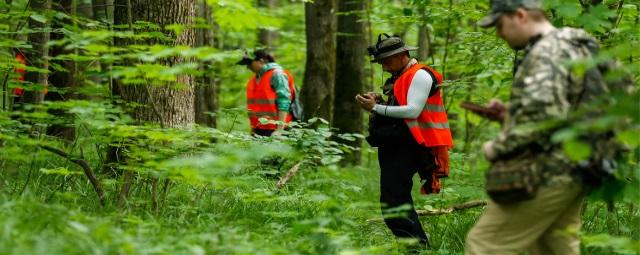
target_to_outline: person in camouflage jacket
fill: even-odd
[[[553,27],[545,17],[540,0],[492,0],[490,14],[479,22],[482,27],[496,27],[498,36],[505,40],[514,49],[523,49],[525,54],[520,63],[516,64],[510,101],[507,105],[493,99],[488,107],[503,111],[504,117],[501,131],[497,137],[483,145],[484,156],[494,164],[528,162],[518,167],[527,167],[534,170],[539,187],[531,199],[503,205],[491,200],[482,216],[468,234],[465,246],[466,254],[519,254],[526,250],[534,254],[579,254],[579,238],[576,231],[580,228],[580,213],[584,196],[583,186],[572,175],[572,163],[559,146],[552,144],[550,137],[554,131],[549,127],[551,123],[567,119],[573,110],[575,102],[583,87],[583,78],[571,71],[568,62],[592,57],[589,48],[597,43],[593,37],[579,29]]]

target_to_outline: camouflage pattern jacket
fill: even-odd
[[[594,38],[582,30],[570,28],[559,28],[531,40],[525,49],[525,55],[520,64],[516,66],[510,101],[507,105],[507,114],[500,133],[493,141],[498,160],[505,159],[527,152],[534,158],[532,167],[539,168],[543,184],[565,183],[572,181],[571,174],[572,164],[560,146],[552,144],[551,139],[553,132],[546,124],[566,119],[572,109],[572,102],[582,90],[584,81],[582,77],[571,72],[567,62],[592,57],[588,47],[598,43]]]

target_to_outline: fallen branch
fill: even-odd
[[[71,158],[69,154],[57,148],[52,147],[47,145],[40,145],[41,148],[65,158],[71,162],[76,164],[80,166],[89,180],[98,196],[100,203],[103,207],[105,204],[105,194],[103,189],[101,185],[90,166],[83,158]]]
[[[303,162],[299,162],[290,169],[285,176],[282,177],[277,183],[277,188],[280,189],[288,182],[299,169],[299,168],[302,163]]]
[[[416,210],[418,216],[433,216],[453,213],[453,212],[487,205],[487,201],[483,200],[473,200],[464,203],[445,208],[434,209],[428,210]],[[383,222],[383,218],[373,218],[375,219],[370,219],[365,222],[372,223]]]
[[[452,213],[455,211],[457,211],[487,205],[487,201],[481,200],[471,200],[473,201],[466,202],[462,204],[455,205],[447,208],[434,209],[430,210],[418,210],[416,211],[419,217],[420,216],[432,216]]]

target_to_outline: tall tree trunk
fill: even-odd
[[[9,93],[9,82],[11,79],[11,75],[15,72],[12,70],[3,69],[0,73],[0,75],[2,86],[1,90],[2,96],[2,111],[6,111],[8,109],[9,103],[11,99],[11,93]],[[0,24],[7,24],[10,29],[6,29],[4,30],[16,31],[15,26],[15,20],[7,15],[0,19]],[[10,0],[5,0],[5,3],[0,2],[0,6],[2,11],[6,13],[10,13],[12,6],[11,7],[12,1]],[[15,49],[7,51],[14,57],[17,53]],[[4,49],[2,53],[5,53]],[[2,142],[0,139],[0,145]]]
[[[48,44],[50,36],[48,31],[45,31],[48,25],[45,21],[45,24],[32,18],[29,21],[29,28],[36,31],[29,34],[28,39],[32,46],[32,50],[27,52],[26,57],[28,64],[46,71],[50,65],[47,59],[49,52],[47,44]],[[40,72],[28,71],[25,76],[25,80],[32,83],[32,86],[48,86],[48,77],[47,73]],[[24,102],[38,104],[44,100],[44,89],[38,89],[34,90],[26,90],[23,97]],[[45,12],[51,8],[51,0],[31,0],[29,8],[35,12]]]
[[[332,122],[335,74],[335,51],[336,47],[335,38],[336,24],[335,13],[335,0],[326,0],[305,3],[306,34],[307,48],[306,68],[304,76],[304,84],[301,93],[301,97],[305,111],[305,118],[309,119],[315,117],[320,117]]]
[[[258,40],[259,44],[267,48],[272,49],[274,48],[279,37],[278,31],[272,29],[264,28],[260,28],[258,32]],[[278,1],[276,0],[258,0],[258,7],[270,10],[274,9],[277,5]]]
[[[216,127],[216,116],[211,114],[215,114],[218,108],[218,96],[217,89],[218,81],[214,75],[215,71],[212,62],[206,62],[202,68],[204,72],[203,76],[198,78],[195,90],[195,121],[199,124],[211,127]],[[211,7],[207,4],[206,0],[201,0],[198,4],[198,16],[204,18],[209,26],[203,29],[199,29],[197,32],[197,46],[214,47],[214,34],[213,29],[214,23],[212,15]]]
[[[128,85],[117,82],[112,90],[116,93],[126,102],[136,103],[145,107],[137,107],[131,111],[131,115],[140,123],[149,122],[158,123],[162,127],[191,127],[195,121],[194,98],[194,88],[195,78],[190,75],[179,75],[174,82],[163,84]],[[162,32],[175,37],[174,41],[168,44],[173,45],[180,45],[195,46],[196,32],[191,26],[192,18],[196,16],[196,0],[115,0],[114,19],[114,25],[128,25],[131,30],[134,21],[143,21],[153,23],[161,27],[173,24],[179,24],[186,25],[182,33],[177,34],[166,30]],[[134,180],[134,173],[126,170],[118,201],[118,206],[124,205]],[[110,160],[115,159],[116,166],[126,159],[126,155],[119,154],[119,148],[109,148]],[[164,59],[157,62],[168,66],[182,63],[189,60],[177,57]],[[116,40],[117,45],[126,45],[129,40]],[[140,43],[168,43],[164,41],[160,42],[152,40]],[[154,178],[152,190],[156,188],[157,183]],[[152,201],[156,201],[156,193],[153,193]]]
[[[451,33],[452,25],[452,19],[450,16],[447,21],[447,26],[445,38],[444,53],[442,59],[442,68],[441,72],[443,80],[449,79],[449,75],[447,72],[447,63],[449,51],[449,45],[455,35]],[[448,107],[448,100],[446,91],[444,87],[440,87],[440,92],[442,96],[444,105]],[[451,12],[453,11],[453,0],[449,0],[448,11]],[[451,120],[453,116],[450,115]],[[455,32],[455,27],[454,30]]]
[[[64,71],[58,70],[52,71],[48,78],[50,86],[56,88],[46,95],[47,101],[63,101],[75,98],[79,98],[75,91],[78,87],[80,80],[78,76],[81,72],[78,70],[78,66],[75,61],[69,60],[51,60],[52,64],[64,67]],[[65,34],[59,31],[65,26],[73,26],[77,25],[74,20],[77,14],[78,6],[77,0],[53,0],[52,7],[55,11],[67,14],[70,18],[63,17],[54,19],[53,26],[53,31],[50,35],[52,41],[59,41],[65,39]],[[47,128],[47,135],[56,136],[70,142],[74,140],[76,135],[74,127],[69,125],[74,122],[70,120],[62,124],[53,124]],[[50,48],[50,55],[53,57],[65,54],[78,53],[63,49],[65,45],[57,45]],[[73,118],[62,110],[49,110],[50,114],[60,116],[64,119],[68,119]]]
[[[88,18],[93,18],[94,14],[93,13],[93,7],[91,2],[90,1],[80,0],[75,0],[77,6],[76,9],[77,15],[81,17]]]
[[[430,38],[428,26],[425,24],[421,24],[420,26],[419,24],[418,39],[418,46],[419,48],[417,54],[417,58],[422,62],[426,62],[430,55]]]
[[[93,19],[104,22],[110,27],[110,25],[113,21],[114,7],[113,9],[114,0],[92,0]],[[121,148],[117,146],[107,145],[107,151],[104,165],[102,171],[108,174],[113,175],[120,172],[117,168],[117,164],[121,161],[122,157],[121,153]],[[110,75],[104,80],[100,82],[109,86],[111,94],[111,99],[114,99],[113,96],[118,96],[119,92],[114,84],[112,76],[112,64],[108,64],[100,61],[100,68],[102,72]],[[109,42],[110,46],[111,46],[113,42]],[[116,104],[115,99],[112,103]]]
[[[365,10],[366,20],[364,21],[365,27],[365,40],[368,46],[373,40],[374,36],[372,26],[371,16],[372,10],[373,0],[365,0]],[[374,87],[378,87],[374,85],[375,81],[374,76],[375,72],[374,71],[375,66],[372,62],[366,61],[368,62],[365,69],[365,73],[367,78],[364,87],[364,91],[374,91]],[[369,60],[368,56],[366,59]],[[381,85],[383,84],[378,84]]]
[[[108,27],[113,21],[113,0],[91,0],[90,4],[86,3],[84,4],[90,5],[91,9],[91,16],[86,16],[88,13],[82,15],[86,17],[98,21],[106,22]],[[111,66],[101,62],[96,63],[96,67],[99,67],[103,74],[111,71]],[[91,80],[97,83],[101,83],[100,77],[96,77]],[[108,84],[111,89],[111,79],[109,79]]]
[[[107,22],[112,22],[113,20],[113,10],[114,0],[91,0],[92,11],[93,15],[93,19],[100,21]]]
[[[69,60],[53,60],[51,64],[62,66],[66,71],[53,71],[49,76],[49,85],[60,89],[59,92],[52,92],[47,94],[47,100],[64,100],[70,96],[73,89],[77,87],[78,83],[77,76],[78,72],[76,62]],[[77,15],[77,0],[53,0],[52,7],[55,11],[74,17]],[[50,40],[55,41],[63,40],[65,36],[63,32],[59,31],[64,27],[69,25],[73,26],[75,22],[70,18],[55,18],[53,25],[53,31],[50,35]],[[64,45],[58,45],[50,48],[50,56],[54,57],[59,55],[75,53],[64,49]]]
[[[135,119],[141,121],[148,121],[158,123],[164,127],[180,127],[191,126],[194,122],[195,117],[194,104],[194,91],[193,87],[194,77],[190,75],[180,75],[175,82],[182,85],[179,89],[173,84],[164,84],[167,86],[133,85],[127,85],[119,84],[120,96],[127,102],[134,102],[147,107],[136,107],[132,113]],[[144,21],[153,23],[162,27],[172,24],[183,24],[187,25],[192,23],[192,19],[195,15],[195,0],[115,0],[114,23],[118,25],[128,24],[132,21]],[[194,29],[187,26],[175,39],[172,45],[183,45],[194,46],[196,37]],[[171,58],[162,60],[162,64],[173,65],[188,61],[182,58]],[[131,2],[131,17],[128,16],[127,2]]]
[[[364,0],[339,0],[338,5],[338,9],[340,13],[338,17],[337,29],[336,70],[334,111],[333,118],[333,127],[337,128],[341,133],[361,133],[363,129],[362,109],[355,102],[354,97],[363,91],[365,82],[364,64],[366,47],[364,22],[362,16],[365,12],[365,4]],[[360,162],[361,151],[354,151],[345,157],[345,163],[351,163],[356,164]],[[349,143],[352,146],[359,148],[362,143],[361,138]]]
[[[428,23],[427,11],[425,5],[419,5],[418,11],[420,14],[420,20],[418,24],[418,48],[417,57],[420,61],[425,62],[430,55],[431,40],[429,32]]]

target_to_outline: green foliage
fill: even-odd
[[[33,47],[26,37],[47,30],[61,35],[47,44],[64,51],[48,58],[52,67],[46,71],[28,64],[27,71],[54,74],[70,72],[63,61],[73,61],[83,69],[77,75],[78,87],[52,84],[46,89],[72,97],[65,101],[50,101],[0,113],[0,226],[0,254],[405,254],[407,247],[401,242],[396,242],[383,224],[367,220],[379,218],[377,155],[369,148],[362,148],[364,164],[344,169],[337,165],[344,153],[358,149],[337,142],[363,138],[362,134],[347,134],[335,139],[330,124],[320,118],[297,124],[277,137],[253,137],[248,134],[243,87],[250,74],[244,67],[234,65],[244,50],[257,46],[256,33],[262,28],[281,30],[275,51],[278,62],[293,72],[297,84],[302,85],[305,54],[303,3],[282,1],[275,9],[255,8],[255,1],[208,0],[216,26],[210,27],[201,16],[194,24],[170,24],[164,27],[152,23],[136,21],[131,28],[53,11],[36,13],[25,9],[25,0],[0,3],[0,41],[0,79],[11,89],[22,86],[28,91],[43,91],[44,85],[17,81],[12,69],[25,67],[14,60],[14,51],[31,52]],[[381,31],[403,35],[410,45],[417,45],[417,24],[426,24],[431,35],[430,57],[423,61],[444,72],[446,80],[442,85],[457,145],[452,154],[452,173],[440,195],[414,195],[417,209],[441,208],[474,199],[484,199],[483,173],[488,163],[480,158],[479,145],[498,131],[498,127],[457,107],[461,100],[481,102],[497,97],[507,101],[514,53],[491,31],[480,30],[474,23],[486,13],[488,1],[415,0],[406,2],[375,0],[360,19],[370,25],[371,39]],[[614,95],[615,103],[604,107],[608,117],[564,127],[553,138],[576,160],[588,157],[590,148],[576,139],[589,131],[616,128],[616,137],[634,151],[620,162],[619,181],[592,193],[593,197],[613,198],[618,206],[606,212],[601,203],[591,199],[583,214],[583,252],[591,254],[638,254],[640,219],[637,207],[639,182],[638,157],[640,129],[637,95]],[[129,86],[141,85],[183,87],[176,78],[187,75],[197,78],[213,73],[220,86],[220,110],[216,113],[218,128],[196,126],[169,128],[136,120],[129,114],[146,106],[127,101],[112,94],[112,81]],[[636,49],[640,39],[635,2],[613,10],[602,4],[585,9],[578,2],[546,1],[553,24],[580,26],[597,35],[604,49],[599,59],[577,65],[584,70],[601,60],[620,59],[637,84],[640,68]],[[450,254],[463,252],[465,235],[482,211],[478,208],[454,214],[423,218],[423,226],[431,233],[433,249],[424,254]],[[174,38],[193,28],[214,30],[214,44],[196,47],[172,44]],[[84,160],[93,171],[106,194],[106,206],[101,206],[81,167],[70,160]],[[302,163],[299,172],[280,190],[274,183],[297,163]],[[376,90],[384,79],[380,68],[368,66],[370,86]],[[70,141],[47,133],[53,125],[75,129]],[[130,194],[121,204],[119,200],[126,173],[134,173]],[[122,162],[108,162],[108,148],[114,146],[127,153]],[[45,30],[33,30],[26,25],[29,20],[48,23]],[[44,149],[44,145],[60,149],[69,155],[65,158]],[[3,94],[3,102],[9,103],[10,95]],[[187,60],[179,64],[171,62],[176,58]]]
[[[581,238],[587,247],[595,247],[615,252],[617,254],[635,254],[640,253],[640,242],[631,240],[631,239],[624,237],[615,237],[605,234],[598,235],[588,235]]]
[[[216,17],[216,22],[221,26],[231,31],[243,31],[255,29],[261,27],[272,27],[279,28],[282,22],[280,18],[271,17],[260,10],[256,9],[253,5],[255,1],[245,0],[236,0],[232,1],[224,0],[207,0],[207,3],[212,6],[214,11],[213,16]]]

